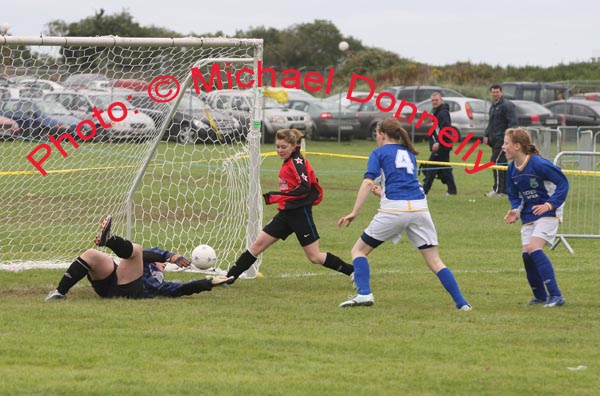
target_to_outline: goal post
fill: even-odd
[[[262,224],[262,208],[260,184],[260,149],[261,91],[256,85],[250,87],[253,99],[251,113],[241,116],[225,109],[212,109],[203,100],[203,92],[197,93],[193,88],[192,68],[214,86],[214,65],[222,65],[219,77],[226,78],[225,69],[234,73],[244,67],[256,72],[262,59],[262,40],[218,38],[22,37],[0,36],[0,83],[2,127],[0,138],[0,212],[4,224],[0,231],[0,264],[26,268],[69,263],[86,248],[90,248],[101,217],[110,213],[114,219],[114,231],[146,247],[160,247],[189,256],[196,245],[209,244],[218,254],[218,269],[226,270],[257,236]],[[260,262],[245,275],[256,276]],[[248,87],[249,74],[238,82]],[[235,79],[228,89],[240,90]],[[8,128],[10,120],[16,121],[19,126]]]

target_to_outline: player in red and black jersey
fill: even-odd
[[[312,167],[300,152],[300,142],[304,135],[296,129],[282,129],[277,132],[275,143],[278,155],[284,161],[279,174],[279,190],[263,194],[266,204],[278,204],[278,213],[263,229],[257,238],[229,270],[227,277],[233,276],[235,280],[244,272],[252,266],[260,254],[280,239],[285,239],[294,232],[300,244],[303,248],[307,257],[312,263],[319,264],[350,276],[354,271],[353,266],[345,262],[333,254],[321,252],[319,246],[319,237],[316,226],[313,221],[312,206],[319,204],[324,196]]]

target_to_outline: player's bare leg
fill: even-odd
[[[444,287],[453,299],[456,305],[457,309],[464,311],[471,311],[472,308],[463,296],[456,280],[450,269],[445,266],[440,257],[436,246],[432,246],[427,248],[418,250],[420,251],[430,270],[435,273]]]
[[[95,243],[99,246],[105,246],[111,249],[121,260],[117,269],[117,276],[118,280],[117,284],[122,285],[127,284],[141,277],[143,273],[143,254],[141,246],[119,236],[113,235],[111,231],[112,221],[111,216],[107,216],[102,220],[100,229],[95,239]]]
[[[303,247],[305,253],[310,262],[316,264],[325,266],[325,267],[344,274],[350,276],[354,271],[353,266],[345,262],[337,256],[329,252],[324,253],[320,251],[319,240],[318,240],[308,245]]]
[[[114,269],[114,264],[113,257],[108,254],[98,250],[94,249],[89,249],[79,256],[88,264],[89,268],[89,275],[92,280],[101,280],[106,278],[111,275]]]

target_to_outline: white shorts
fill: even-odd
[[[528,245],[533,237],[537,237],[545,240],[548,244],[552,244],[557,234],[559,223],[559,219],[554,217],[542,217],[534,222],[523,225],[521,229],[522,244],[523,246]]]
[[[416,248],[426,245],[430,245],[434,246],[438,245],[437,233],[429,211],[425,210],[424,211],[406,212],[387,212],[379,211],[373,218],[371,222],[364,231],[370,237],[380,241],[391,241],[396,245],[399,241],[404,231],[412,244]]]

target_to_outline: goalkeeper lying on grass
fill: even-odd
[[[122,297],[135,299],[152,298],[157,296],[178,297],[212,290],[213,286],[225,284],[230,278],[223,276],[216,276],[211,279],[196,280],[185,283],[164,282],[164,270],[168,261],[182,267],[190,266],[190,261],[183,256],[159,248],[145,249],[121,237],[110,234],[112,218],[108,216],[103,219],[101,228],[95,239],[95,245],[109,247],[121,260],[118,266],[110,255],[95,249],[88,249],[77,258],[69,267],[59,283],[57,288],[49,293],[45,300],[61,300],[66,298],[66,294],[75,284],[86,276],[97,294],[104,298],[113,298]]]

